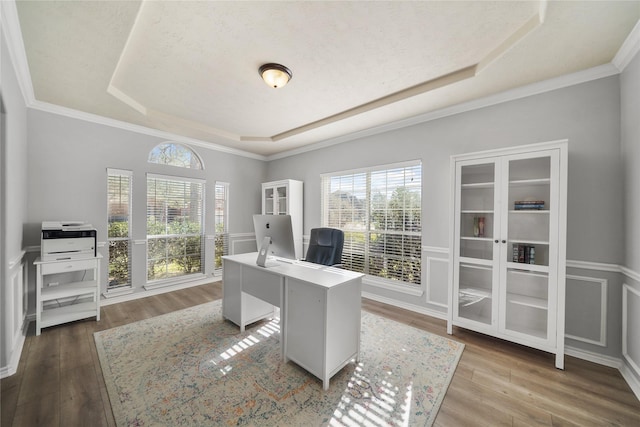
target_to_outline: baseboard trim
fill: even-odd
[[[111,305],[112,304],[130,301],[178,290],[202,285],[215,282],[221,281],[221,276],[214,276],[212,277],[208,277],[197,280],[176,284],[158,287],[140,292],[136,292],[101,300],[101,306]]]
[[[19,363],[26,338],[28,328],[30,321],[27,316],[23,321],[22,332],[20,335],[12,353],[11,358],[8,365],[0,368],[0,379],[4,379],[17,373]]]
[[[592,352],[575,347],[565,346],[565,354],[583,360],[595,363],[601,365],[611,367],[620,370],[623,365],[623,363],[621,359]]]
[[[445,313],[429,309],[428,308],[409,303],[403,302],[390,298],[385,297],[375,294],[368,292],[362,291],[362,297],[397,307],[405,309],[439,319],[446,320],[447,314]]]
[[[634,393],[636,397],[640,400],[640,379],[634,375],[632,371],[626,364],[622,364],[622,366],[619,370],[622,376]]]

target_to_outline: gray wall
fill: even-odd
[[[455,154],[563,139],[569,139],[568,236],[567,251],[568,259],[609,263],[620,263],[624,258],[621,242],[624,235],[621,210],[623,198],[620,147],[620,102],[618,76],[611,77],[432,121],[406,128],[270,162],[268,179],[292,178],[305,180],[305,232],[320,224],[320,173],[331,172],[421,158],[423,167],[423,246],[449,247],[449,230],[443,224],[449,224],[450,181],[449,158]]]
[[[624,262],[625,266],[636,272],[640,272],[640,143],[640,54],[637,54],[633,60],[624,71],[621,77],[622,133],[622,151],[625,164],[625,191],[624,196],[626,204],[625,211],[625,255]]]
[[[625,284],[624,293],[627,313],[634,313],[635,317],[629,316],[626,320],[626,332],[625,341],[627,350],[624,362],[629,372],[633,372],[631,361],[635,366],[640,366],[640,323],[636,320],[640,312],[640,119],[640,54],[636,54],[635,58],[625,69],[621,76],[622,140],[622,153],[625,164],[625,253],[624,266],[631,271],[624,276]],[[636,381],[640,383],[640,372],[635,372]]]
[[[17,296],[13,295],[17,289],[12,289],[15,276],[20,273],[21,254],[23,249],[23,224],[26,220],[27,204],[27,116],[25,102],[18,85],[16,76],[4,37],[0,37],[1,63],[0,73],[1,93],[4,115],[1,132],[0,179],[0,246],[0,261],[1,265],[0,274],[0,327],[1,335],[0,367],[7,366],[12,351],[13,337],[11,336],[20,325],[15,325],[15,319],[8,319],[10,315],[20,316],[22,307],[7,307]],[[18,263],[11,270],[8,265]]]
[[[29,110],[29,157],[28,216],[25,234],[26,245],[39,245],[41,222],[45,220],[80,220],[89,222],[97,228],[99,242],[107,242],[106,168],[115,168],[133,171],[133,196],[132,239],[143,241],[146,237],[146,173],[183,176],[206,179],[205,211],[206,234],[214,235],[214,185],[216,181],[228,182],[230,186],[230,233],[245,232],[253,229],[251,214],[260,212],[260,183],[264,181],[266,174],[266,164],[262,161],[219,152],[196,146],[190,147],[200,155],[204,163],[205,171],[194,171],[168,166],[147,163],[149,152],[164,139],[104,125],[35,110]],[[140,291],[146,280],[146,245],[134,245],[132,259],[133,267],[132,278],[136,291]],[[207,258],[206,272],[210,275],[213,271],[213,255]],[[105,280],[108,251],[104,246],[101,251],[105,259],[103,263]],[[207,241],[207,250],[213,250],[212,241]]]
[[[619,265],[624,261],[623,188],[622,162],[620,152],[620,92],[618,75],[443,118],[270,162],[268,180],[286,178],[300,179],[305,181],[305,235],[312,228],[320,225],[320,174],[325,173],[416,159],[421,159],[423,168],[423,246],[449,250],[450,193],[450,155],[563,139],[569,139],[567,254],[569,260]],[[608,283],[609,302],[613,307],[605,313],[609,338],[605,348],[580,341],[568,341],[574,346],[615,357],[620,357],[620,280],[603,273]],[[429,304],[424,296],[418,297],[377,287],[364,286],[364,290],[385,298],[443,313],[446,308]],[[567,312],[580,311],[580,301],[567,301]],[[430,283],[441,291],[446,285],[446,276],[440,274],[439,283]],[[570,326],[576,334],[590,335],[578,324]],[[580,293],[580,288],[571,291]]]

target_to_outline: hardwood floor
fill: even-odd
[[[640,403],[617,370],[570,357],[566,358],[564,371],[555,369],[552,355],[457,328],[452,336],[447,335],[445,321],[364,299],[364,309],[415,327],[465,343],[465,349],[436,420],[435,426],[640,426]],[[115,426],[93,338],[95,332],[222,298],[221,283],[215,283],[102,307],[100,322],[87,320],[45,329],[39,337],[35,337],[33,323],[26,339],[17,373],[1,381],[1,426]]]

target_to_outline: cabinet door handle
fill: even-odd
[[[502,243],[506,243],[506,240],[502,240]]]
[[[499,239],[498,241],[497,239],[493,242],[498,243],[499,243]]]

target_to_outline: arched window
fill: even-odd
[[[150,152],[148,162],[157,164],[168,165],[199,170],[204,170],[203,164],[199,156],[189,147],[173,142],[166,142],[158,145]]]

